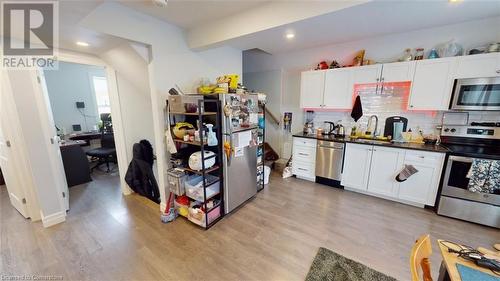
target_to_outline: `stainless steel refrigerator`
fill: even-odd
[[[257,137],[258,115],[258,96],[254,94],[236,95],[238,94],[225,94],[220,96],[221,102],[223,109],[223,134],[224,144],[231,146],[231,154],[225,153],[223,162],[224,168],[224,192],[225,212],[229,213],[257,194],[257,186],[256,182],[257,174]]]

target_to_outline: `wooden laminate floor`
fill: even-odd
[[[433,275],[436,276],[440,261],[436,238],[447,239],[474,246],[491,244],[500,240],[499,230],[438,216],[430,211],[291,178],[284,180],[274,174],[269,186],[243,207],[221,221],[210,230],[205,231],[181,218],[170,224],[161,224],[157,205],[139,196],[121,196],[118,177],[100,177],[90,184],[70,188],[71,209],[65,223],[46,229],[39,223],[33,223],[22,218],[10,205],[5,188],[0,188],[0,273],[4,275],[20,275],[29,274],[62,276],[67,280],[303,280],[319,247],[325,247],[401,280],[409,280],[408,255],[413,242],[420,234],[430,233],[433,239],[434,253],[432,257]]]

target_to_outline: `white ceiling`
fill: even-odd
[[[79,26],[79,22],[99,5],[104,1],[100,0],[94,0],[90,1],[79,0],[75,1],[59,1],[59,48],[97,55],[122,44],[129,41],[120,38],[105,34],[99,33],[83,27]],[[90,44],[86,47],[76,45],[76,41],[82,41]]]
[[[159,7],[154,4],[152,0],[117,0],[121,3],[140,12],[145,13],[178,26],[184,29],[188,29],[202,24],[214,19],[218,20],[224,17],[239,13],[245,10],[253,8],[270,1],[262,0],[175,0],[168,0],[166,7]]]
[[[500,0],[488,1],[466,0],[456,3],[451,3],[446,0],[422,1],[393,1],[375,0],[375,1],[278,27],[236,38],[226,41],[225,44],[244,50],[258,48],[270,53],[278,53],[325,45],[347,42],[365,38],[426,28],[495,16],[500,16]],[[127,41],[123,39],[95,32],[79,26],[79,22],[94,9],[104,1],[117,1],[126,6],[187,29],[202,25],[213,19],[218,19],[254,8],[272,1],[254,0],[192,0],[168,0],[168,6],[163,8],[155,6],[151,0],[67,0],[59,1],[60,9],[60,48],[88,53],[99,54]],[[296,36],[293,40],[286,40],[283,35],[290,30],[295,32]],[[89,47],[76,46],[75,41],[84,41],[90,43]],[[500,32],[498,27],[492,27],[491,30],[477,32]],[[313,0],[310,5],[315,5]]]
[[[404,32],[484,18],[496,16],[500,16],[500,1],[464,1],[456,3],[451,3],[445,0],[437,1],[376,1],[349,8],[332,13],[308,19],[268,30],[229,40],[227,44],[243,50],[255,48],[261,49],[272,54],[285,52],[358,40],[369,37],[379,36],[387,34]],[[287,31],[292,31],[296,34],[294,40],[287,40],[284,36]],[[483,30],[477,32],[500,32],[500,27],[491,26],[491,30]]]

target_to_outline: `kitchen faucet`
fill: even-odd
[[[375,137],[377,131],[378,125],[378,116],[376,115],[371,115],[369,118],[367,128],[367,130],[365,134],[370,135],[372,136],[370,137]],[[372,127],[372,121],[374,117],[375,119],[375,127],[373,131],[370,131],[371,125]]]

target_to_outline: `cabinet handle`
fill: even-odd
[[[418,156],[422,159],[424,159],[426,157],[424,156]]]
[[[410,104],[410,108],[413,108],[415,106],[411,105]]]
[[[381,80],[378,78],[376,78],[377,83],[379,81]]]
[[[381,81],[384,81],[385,79],[386,78],[381,78]]]
[[[496,70],[496,73],[499,74],[500,74],[500,70]]]
[[[373,149],[373,151],[378,151],[375,149]]]
[[[302,153],[297,153],[300,155],[304,156],[308,156],[308,154]]]
[[[298,168],[298,170],[307,171],[309,170],[302,168]]]

